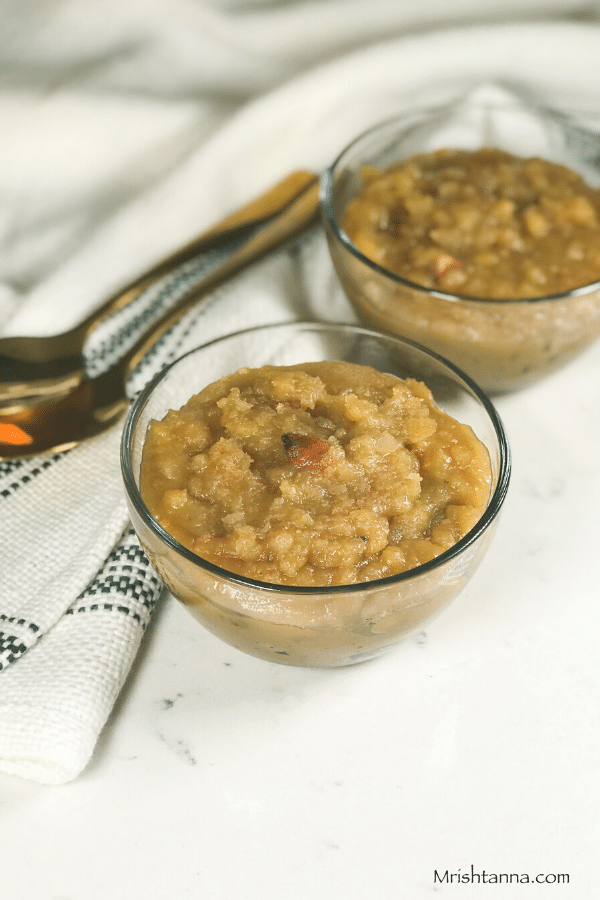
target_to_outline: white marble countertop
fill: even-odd
[[[600,344],[569,366],[537,386],[496,401],[514,452],[513,478],[495,542],[468,588],[436,622],[385,657],[355,667],[328,671],[284,667],[247,657],[205,632],[169,595],[154,618],[134,668],[86,770],[76,781],[56,788],[0,776],[0,892],[9,900],[158,900],[189,897],[216,900],[273,900],[277,898],[412,900],[434,896],[591,898],[597,896],[599,696],[597,559],[600,431]],[[528,890],[520,885],[539,876],[548,880]]]

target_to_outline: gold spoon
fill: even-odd
[[[131,306],[136,299],[147,292],[187,263],[217,255],[222,251],[224,256],[230,256],[232,251],[256,231],[258,226],[272,217],[280,214],[307,189],[315,184],[316,176],[308,172],[298,171],[292,173],[264,194],[230,215],[217,225],[154,267],[108,301],[101,307],[70,331],[51,336],[6,337],[0,340],[0,402],[43,394],[51,394],[76,386],[85,368],[83,349],[91,334],[104,322],[119,311]],[[229,273],[229,263],[226,264],[225,278]]]
[[[299,171],[293,173],[273,188],[161,263],[109,301],[99,310],[71,331],[51,337],[16,337],[0,339],[0,461],[67,449],[106,429],[122,416],[130,403],[125,387],[129,375],[158,340],[202,297],[242,269],[301,233],[318,220],[319,178],[313,173]],[[202,274],[188,287],[184,286],[171,306],[141,332],[135,341],[106,371],[94,376],[87,373],[83,350],[84,344],[99,325],[130,304],[150,287],[157,285],[191,261],[219,250],[223,255],[207,274]]]

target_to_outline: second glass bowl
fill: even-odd
[[[449,147],[471,150],[490,146],[523,156],[537,156],[566,165],[584,177],[595,188],[600,184],[600,135],[578,117],[524,103],[494,103],[471,97],[447,107],[417,109],[375,126],[354,140],[323,175],[321,202],[331,256],[340,282],[363,324],[415,340],[433,349],[467,372],[486,392],[494,394],[520,388],[561,367],[593,342],[600,333],[600,282],[592,283],[564,294],[521,300],[502,300],[468,297],[424,287],[386,270],[362,254],[342,229],[345,208],[361,189],[363,166],[387,167],[419,153]]]

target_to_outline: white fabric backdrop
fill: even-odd
[[[369,0],[157,0],[5,0],[0,9],[2,44],[0,55],[0,333],[46,333],[68,327],[110,293],[199,230],[253,189],[253,176],[260,187],[275,172],[253,172],[261,160],[235,158],[236,168],[224,182],[187,183],[187,204],[180,203],[176,188],[190,176],[202,175],[195,163],[200,148],[244,103],[304,71],[366,44],[445,25],[536,18],[595,19],[600,4],[573,0],[454,0]],[[312,127],[319,112],[318,105],[296,124],[301,133]],[[155,208],[160,219],[145,214]]]

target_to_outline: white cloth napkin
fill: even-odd
[[[6,57],[16,74],[21,65],[31,76],[28,89],[8,84],[0,95],[0,115],[13,174],[0,165],[0,195],[5,201],[1,306],[5,334],[47,333],[69,327],[129,279],[294,167],[322,169],[353,134],[404,104],[462,96],[485,82],[520,84],[519,91],[557,105],[600,108],[600,30],[597,26],[556,23],[469,27],[386,41],[317,68],[244,107],[228,121],[234,83],[256,91],[281,73],[284,58],[275,49],[285,23],[314,32],[312,4],[291,4],[283,17],[260,6],[244,13],[244,24],[264,27],[265,41],[232,26],[228,7],[177,3],[179,18],[158,3],[113,9],[123,27],[120,40],[95,3],[65,5],[61,13],[78,19],[69,43],[60,22],[33,26],[26,46],[9,40]],[[0,633],[0,770],[47,783],[63,783],[83,770],[131,665],[161,587],[129,527],[118,465],[119,426],[69,452],[0,466]],[[243,327],[295,318],[353,318],[332,273],[323,236],[318,229],[242,275],[186,316],[139,371],[129,387],[132,395],[161,365],[195,345]],[[353,33],[347,22],[332,52],[358,42],[358,18]],[[394,4],[378,3],[380,34],[390,23]],[[326,3],[327,15],[346,21],[347,3]],[[50,73],[55,87],[44,94],[35,80]],[[141,30],[143,37],[132,57],[121,52]],[[227,101],[209,102],[212,77]],[[95,9],[102,26],[95,31],[84,8]],[[213,48],[193,65],[202,40]],[[177,46],[177,67],[161,66]],[[142,70],[151,97],[140,95]],[[254,87],[245,82],[246,68],[254,70]],[[261,61],[252,63],[252,49],[261,46]],[[81,76],[81,46],[86,52],[85,76]],[[235,59],[235,70],[219,65]]]

